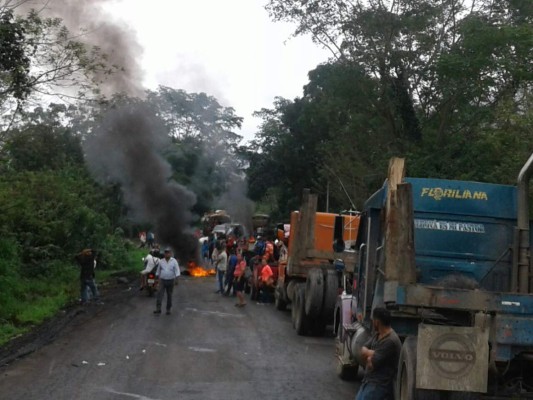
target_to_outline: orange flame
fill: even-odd
[[[203,277],[212,276],[216,274],[215,270],[207,270],[196,264],[196,263],[192,261],[188,263],[188,271],[190,275],[190,276],[197,277]]]

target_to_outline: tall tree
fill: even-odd
[[[3,133],[0,140],[5,139],[6,132],[15,124],[26,106],[33,107],[37,104],[48,103],[52,97],[66,102],[98,96],[98,83],[94,76],[113,73],[118,67],[108,65],[104,56],[98,48],[88,46],[72,36],[59,18],[44,18],[37,11],[33,10],[23,16],[16,14],[18,7],[25,2],[16,2],[5,0],[0,2],[0,114],[2,118],[0,122]]]

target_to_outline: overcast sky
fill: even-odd
[[[235,107],[237,115],[245,118],[241,135],[249,140],[256,131],[259,121],[252,118],[252,113],[264,107],[271,107],[275,96],[293,98],[302,94],[302,88],[307,82],[307,72],[328,59],[329,53],[313,44],[309,37],[289,38],[295,27],[288,24],[272,22],[264,8],[266,0],[118,0],[105,6],[111,17],[125,23],[136,33],[138,42],[144,49],[141,64],[145,72],[144,85],[149,88],[156,88],[159,84],[194,92],[202,91],[216,97],[222,105]]]

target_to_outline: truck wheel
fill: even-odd
[[[320,318],[317,318],[311,322],[312,328],[311,327],[312,334],[313,336],[317,336],[321,337],[325,335],[327,324],[325,320],[323,318],[319,317]]]
[[[296,328],[296,318],[297,314],[296,299],[296,290],[295,293],[293,297],[293,301],[291,304],[291,319],[293,328]]]
[[[416,362],[417,338],[412,336],[406,338],[401,349],[397,380],[397,389],[396,400],[440,400],[441,396],[439,391],[416,389]]]
[[[322,311],[322,317],[326,323],[333,323],[335,307],[338,295],[339,285],[339,279],[336,271],[328,270],[325,277],[324,294],[323,304]]]
[[[287,304],[285,301],[285,297],[283,292],[284,290],[283,286],[281,286],[277,285],[275,291],[274,295],[275,299],[275,307],[277,310],[282,311],[286,310]]]
[[[303,285],[299,285],[296,290],[295,295],[295,301],[294,306],[296,310],[295,323],[295,327],[297,335],[303,336],[307,334],[308,328],[308,319],[305,313],[305,290]]]
[[[306,282],[305,293],[305,312],[308,317],[312,318],[316,318],[320,316],[322,311],[322,307],[324,295],[324,276],[322,270],[317,268],[312,268],[308,273]]]

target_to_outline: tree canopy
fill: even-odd
[[[533,145],[531,132],[531,104],[533,73],[533,3],[520,0],[486,1],[382,0],[378,1],[344,0],[332,2],[321,0],[270,0],[266,8],[274,20],[296,23],[295,35],[310,34],[317,43],[331,50],[332,59],[309,73],[309,81],[300,97],[293,100],[278,99],[271,110],[264,109],[258,114],[264,121],[256,140],[253,144],[250,159],[251,196],[258,201],[269,191],[277,194],[280,215],[287,215],[299,198],[302,186],[311,187],[320,194],[321,207],[325,206],[328,187],[332,207],[350,208],[352,199],[358,207],[383,182],[387,159],[393,155],[408,156],[411,175],[512,183],[521,164],[531,152]]]

